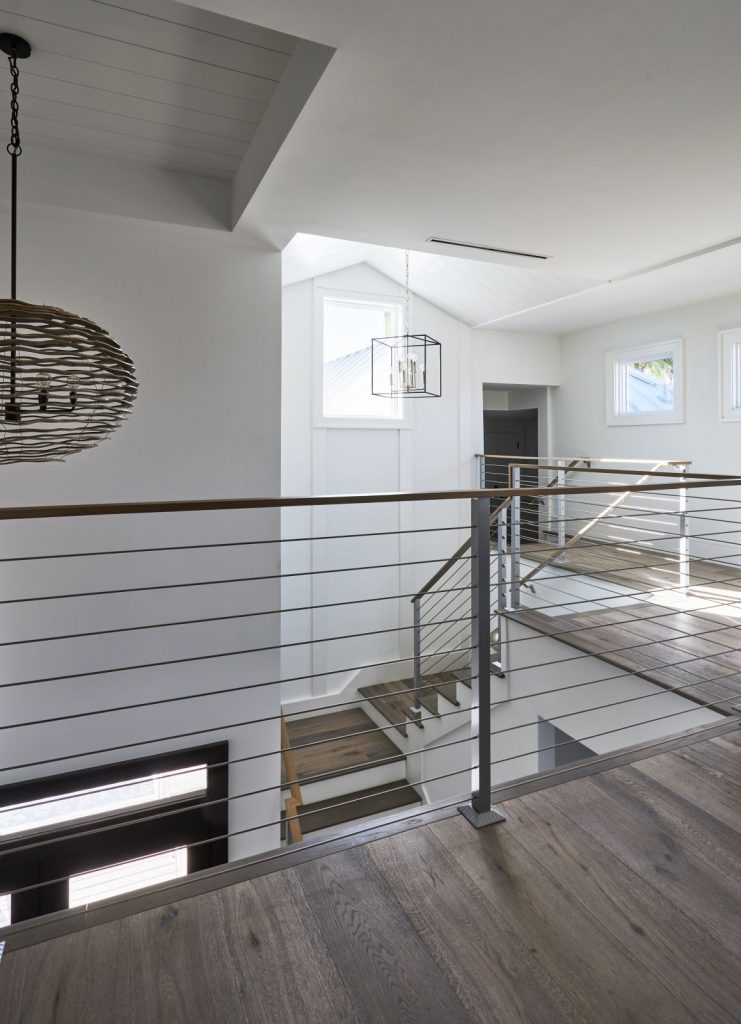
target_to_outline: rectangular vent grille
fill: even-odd
[[[544,260],[550,258],[545,255],[513,250],[505,249],[477,243],[468,243],[434,236],[427,239],[428,242],[462,248],[471,249],[505,255],[517,256],[531,259]]]

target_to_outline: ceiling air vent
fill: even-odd
[[[487,245],[475,243],[470,243],[432,236],[425,240],[433,243],[467,249],[470,249],[502,255],[514,256],[540,260],[547,260],[549,257],[545,255],[513,250],[505,249]]]

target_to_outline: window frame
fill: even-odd
[[[734,406],[733,399],[734,384],[733,375],[733,365],[734,361],[733,348],[739,346],[739,395],[741,399],[741,327],[721,330],[718,335],[718,364],[719,386],[719,417],[722,422],[728,422],[741,421],[741,402]]]
[[[654,425],[685,423],[684,360],[684,338],[674,338],[666,341],[639,345],[624,349],[606,351],[605,356],[605,417],[607,426]],[[672,357],[674,372],[674,408],[670,410],[647,411],[635,413],[622,413],[618,411],[617,398],[617,375],[619,367],[623,364],[644,359],[660,358],[668,355]]]
[[[4,893],[26,887],[27,891],[11,896],[11,924],[68,908],[69,876],[182,846],[188,846],[188,873],[228,862],[228,838],[229,826],[228,795],[229,742],[219,743],[149,756],[13,784],[0,788],[0,805],[11,805],[50,798],[83,789],[113,785],[146,775],[181,770],[200,764],[208,766],[206,790],[196,794],[188,794],[53,825],[45,829],[2,837],[0,846]],[[165,808],[170,814],[150,821],[145,820]],[[23,846],[44,842],[37,850],[22,850]],[[85,833],[102,826],[103,830],[88,837]],[[56,879],[63,881],[29,887]]]
[[[324,415],[324,300],[334,298],[342,301],[359,303],[389,304],[400,308],[403,321],[404,295],[375,292],[362,292],[324,286],[315,286],[314,295],[313,401],[314,413],[313,418],[314,426],[319,428],[364,429],[410,429],[412,425],[411,401],[400,398],[402,417],[334,417]],[[400,333],[403,332],[403,324],[400,320]],[[412,319],[410,295],[410,324]],[[369,346],[372,340],[368,338]]]

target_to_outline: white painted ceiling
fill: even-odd
[[[597,282],[571,275],[431,254],[426,252],[414,252],[409,254],[410,290],[472,327],[482,327],[525,310],[531,310],[593,287]],[[405,283],[405,255],[403,250],[381,246],[298,234],[283,251],[283,284],[288,285],[360,263],[367,263],[400,285]]]
[[[437,264],[420,264],[417,291],[434,289],[438,304],[459,310],[466,322],[499,324],[518,329],[563,330],[661,302],[701,298],[735,289],[739,261],[732,248],[625,281],[624,277],[741,236],[741,131],[741,0],[403,0],[0,0],[0,29],[26,33],[36,48],[23,78],[23,127],[28,143],[197,175],[230,179],[232,216],[246,238],[283,248],[296,233],[351,239],[358,243],[439,254],[447,251],[427,241],[433,235],[549,256],[547,262],[469,253],[485,272],[456,259],[445,282]],[[298,52],[303,45],[327,51],[299,103],[267,132],[279,96],[296,74]],[[75,187],[67,165],[57,201],[85,208],[86,187]],[[174,185],[181,202],[200,203],[199,189]],[[388,274],[395,256],[374,252],[376,264]],[[507,277],[505,264],[528,270],[525,276]],[[88,191],[103,209],[103,190]],[[249,166],[263,141],[257,168]]]
[[[186,0],[192,4],[338,47],[335,55],[248,208],[245,224],[282,248],[296,231],[422,250],[433,248],[425,242],[432,234],[549,255],[554,271],[605,280],[741,235],[741,194],[739,190],[741,94],[741,1],[732,0],[403,0]]]
[[[31,59],[21,64],[21,122],[23,142],[145,164],[204,176],[228,179],[234,175],[263,118],[296,45],[295,37],[165,0],[0,0],[0,29],[27,37],[34,47]]]

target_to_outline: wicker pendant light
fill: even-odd
[[[19,123],[19,83],[18,60],[29,57],[32,49],[26,40],[12,34],[0,34],[0,49],[8,55],[11,74],[11,140],[6,149],[12,160],[11,284],[11,298],[0,300],[0,463],[61,461],[68,455],[90,448],[102,441],[129,415],[138,389],[132,361],[99,325],[83,317],[55,307],[25,303],[16,299],[18,158],[21,154]]]

